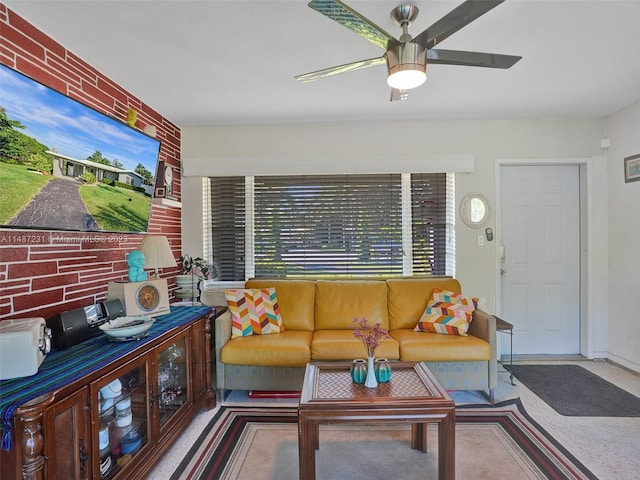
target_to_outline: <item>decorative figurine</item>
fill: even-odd
[[[127,111],[127,117],[126,122],[130,127],[134,127],[136,126],[137,118],[137,111],[133,109],[129,108]]]
[[[147,273],[143,269],[145,261],[144,253],[138,250],[134,250],[127,255],[127,262],[129,266],[128,274],[130,282],[135,282],[146,281],[148,277]]]

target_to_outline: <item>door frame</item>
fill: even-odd
[[[577,165],[579,168],[580,248],[580,354],[590,359],[607,357],[607,318],[606,314],[607,270],[607,228],[596,229],[596,225],[606,225],[606,182],[596,185],[596,178],[606,178],[606,167],[605,156],[578,158],[551,158],[521,159],[515,158],[497,159],[495,163],[495,213],[496,229],[494,242],[496,265],[495,272],[496,310],[501,316],[502,302],[501,262],[498,249],[502,243],[501,196],[501,167],[506,166],[546,166]]]

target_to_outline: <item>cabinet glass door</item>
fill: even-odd
[[[182,336],[171,343],[164,349],[161,347],[158,354],[158,369],[157,400],[159,413],[160,429],[166,424],[180,407],[188,402],[188,353],[186,336]]]
[[[148,412],[147,383],[147,365],[146,358],[127,365],[96,383],[93,390],[97,389],[98,409],[100,423],[97,437],[97,442],[99,453],[100,478],[108,479],[114,476],[130,462],[134,461],[136,455],[149,441],[150,424]]]

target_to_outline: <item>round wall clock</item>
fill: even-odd
[[[139,308],[144,311],[149,312],[154,311],[158,306],[160,302],[160,293],[157,287],[153,284],[145,284],[140,287],[136,293],[136,302]]]
[[[165,184],[169,185],[170,184],[172,183],[173,179],[173,168],[170,166],[165,164],[164,176],[165,180]]]
[[[165,163],[164,170],[164,182],[167,193],[171,194],[172,192],[173,174],[173,168],[169,165]]]

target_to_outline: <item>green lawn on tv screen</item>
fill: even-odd
[[[28,204],[31,200],[52,177],[43,175],[28,169],[26,166],[0,162],[0,197],[0,224],[5,224],[11,220],[24,206]]]
[[[151,206],[151,198],[141,193],[123,188],[109,186],[104,184],[93,184],[80,187],[80,195],[89,212],[94,218],[102,230],[112,231],[146,232],[148,219]]]

